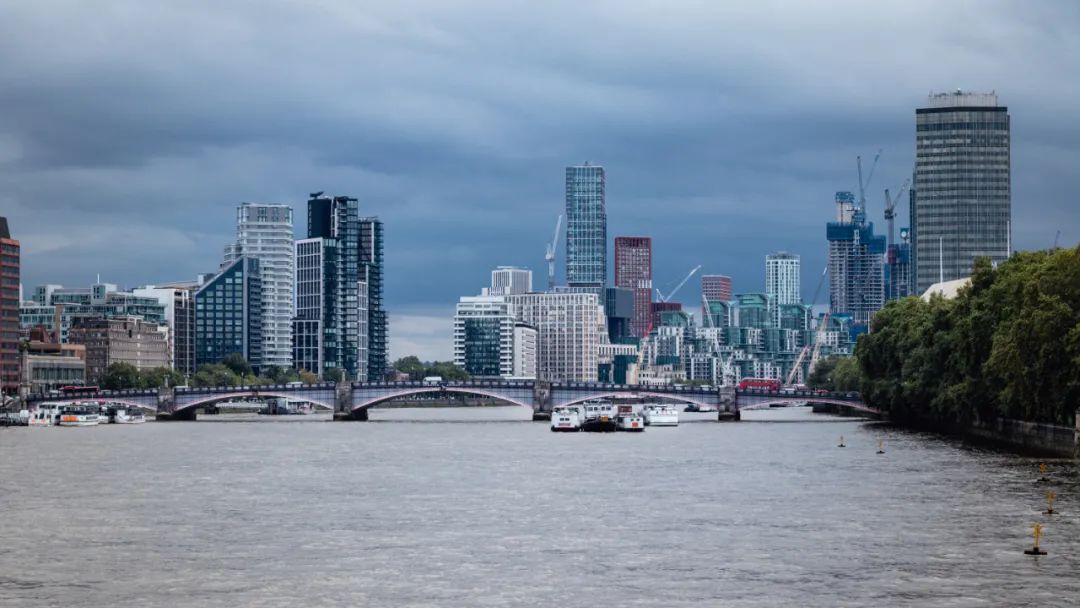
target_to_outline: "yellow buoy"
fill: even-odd
[[[1040,478],[1037,480],[1040,482],[1045,482],[1049,481],[1046,475],[1048,468],[1045,463],[1040,463],[1039,466]]]
[[[1056,499],[1056,494],[1053,490],[1047,491],[1047,496],[1048,508],[1045,514],[1051,515],[1055,513],[1053,506]]]
[[[846,447],[844,443],[844,439],[842,435],[840,437],[839,443],[837,447],[843,448]]]
[[[1032,549],[1025,550],[1024,553],[1028,555],[1046,555],[1047,553],[1041,550],[1039,544],[1042,533],[1042,525],[1036,522],[1033,526],[1034,543]]]
[[[879,447],[877,453],[878,454],[884,454],[885,452],[883,448],[883,440],[879,440]]]

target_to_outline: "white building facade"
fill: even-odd
[[[532,273],[531,269],[509,266],[500,266],[491,272],[491,286],[486,295],[517,295],[532,292]]]
[[[599,350],[607,335],[606,322],[603,305],[595,293],[556,292],[552,293],[535,293],[507,296],[508,301],[513,304],[513,312],[517,321],[536,328],[537,334],[537,378],[546,381],[575,382],[592,382],[598,379]]]
[[[766,255],[766,290],[769,300],[769,312],[775,328],[780,326],[780,313],[782,305],[793,304],[799,304],[801,300],[801,294],[800,255],[784,252],[778,252]]]
[[[295,268],[293,213],[291,207],[281,204],[242,203],[237,210],[237,241],[225,248],[225,265],[242,256],[258,259],[262,276],[263,308],[263,366],[274,365],[289,368],[293,367],[293,335]]]
[[[513,377],[521,379],[535,379],[537,375],[537,361],[538,333],[536,328],[523,323],[515,323],[513,343]]]

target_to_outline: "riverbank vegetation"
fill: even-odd
[[[951,301],[935,295],[927,302],[915,296],[892,302],[873,317],[870,333],[860,337],[855,351],[861,392],[868,405],[883,410],[896,420],[966,427],[1003,417],[1071,426],[1080,400],[1080,247],[1069,249],[1018,253],[995,269],[987,259],[977,259],[970,284]]]

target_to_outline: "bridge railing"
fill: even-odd
[[[203,387],[175,387],[176,394],[202,393],[256,392],[261,391],[267,392],[280,391],[313,390],[319,390],[334,389],[337,385],[329,381],[320,383],[304,384],[272,384],[250,385]]]

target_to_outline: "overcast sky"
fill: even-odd
[[[1068,2],[802,2],[490,1],[108,1],[34,1],[0,3],[0,210],[23,245],[24,284],[88,285],[100,273],[102,280],[128,286],[183,279],[216,269],[235,228],[235,207],[242,201],[291,203],[303,237],[307,193],[320,190],[359,197],[363,212],[380,216],[386,225],[386,303],[391,315],[392,356],[450,357],[450,318],[458,296],[478,293],[496,264],[526,265],[544,282],[544,248],[564,203],[564,166],[588,160],[607,168],[609,241],[618,235],[648,235],[654,238],[654,283],[666,292],[698,263],[704,272],[732,275],[736,292],[764,290],[764,255],[779,249],[802,255],[804,296],[811,299],[825,261],[824,223],[834,214],[833,192],[856,189],[855,156],[884,151],[868,195],[870,217],[884,229],[882,188],[896,188],[912,172],[915,110],[932,90],[996,90],[1012,117],[1014,246],[1032,248],[1080,242],[1080,5]],[[696,279],[676,299],[695,305],[700,295]]]

